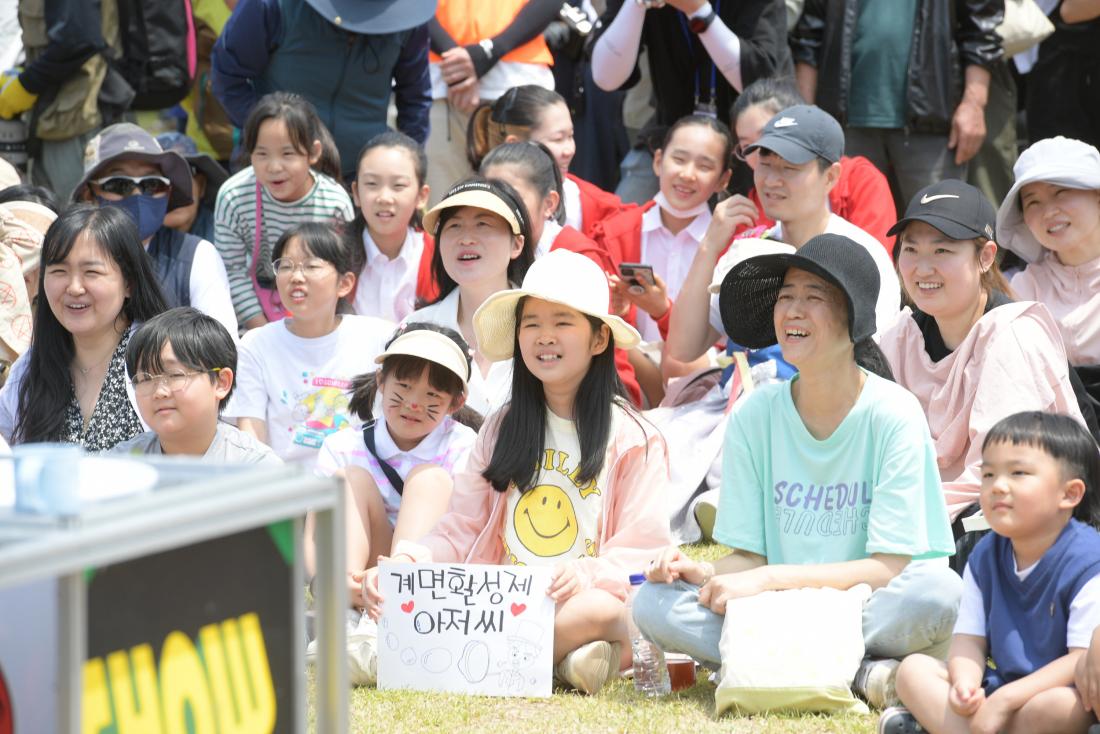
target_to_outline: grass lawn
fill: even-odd
[[[876,731],[877,715],[824,717],[820,716],[776,715],[752,717],[714,716],[714,685],[706,681],[705,672],[700,671],[699,681],[692,689],[654,701],[636,693],[630,680],[617,680],[595,696],[585,696],[559,690],[549,699],[496,698],[400,691],[379,691],[373,688],[353,688],[350,693],[349,731],[358,734],[362,732],[490,732],[557,734],[609,732],[638,733],[686,732],[691,734],[708,732],[810,734],[830,732],[841,734],[868,734]],[[724,549],[716,544],[685,546],[692,558],[712,560],[725,554]]]

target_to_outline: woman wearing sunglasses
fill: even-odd
[[[190,306],[218,320],[234,336],[238,330],[224,264],[212,243],[197,236],[171,229],[164,224],[167,212],[192,204],[192,185],[190,168],[183,157],[174,152],[165,152],[149,133],[130,123],[119,123],[106,128],[89,143],[86,155],[85,173],[74,193],[74,200],[119,208],[127,212],[138,226],[139,236],[152,260],[153,269],[170,307]]]
[[[125,353],[134,327],[166,309],[165,300],[131,219],[113,207],[75,206],[63,213],[48,230],[43,243],[39,281],[40,304],[33,329],[32,346],[12,365],[10,377],[0,392],[0,434],[12,444],[49,441],[79,444],[88,451],[108,450],[142,432],[143,426],[135,406],[125,364]]]

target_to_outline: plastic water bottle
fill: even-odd
[[[671,692],[671,685],[664,655],[660,648],[643,637],[633,620],[633,604],[637,589],[645,580],[644,574],[630,575],[631,591],[628,602],[629,606],[628,613],[629,632],[632,646],[633,668],[633,677],[635,689],[651,697],[666,695]]]

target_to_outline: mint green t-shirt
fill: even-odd
[[[922,409],[915,396],[894,383],[869,373],[855,405],[829,438],[818,440],[809,433],[795,408],[790,389],[797,380],[758,387],[730,416],[725,435],[722,482],[714,538],[727,546],[766,556],[768,564],[814,564],[859,560],[875,553],[904,555],[919,559],[952,555],[954,546],[933,445]]]
[[[848,126],[855,127],[895,129],[904,127],[908,64],[916,13],[916,0],[860,0],[851,53],[851,73],[848,109]]]

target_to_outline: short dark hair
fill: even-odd
[[[365,251],[360,240],[354,242],[345,225],[333,223],[313,221],[296,224],[285,231],[276,242],[272,250],[272,262],[282,257],[284,252],[292,239],[298,238],[303,248],[312,256],[333,264],[339,277],[346,273],[352,273],[358,278],[365,265]],[[350,301],[354,300],[355,288],[344,298],[337,303],[337,313],[353,312]]]
[[[60,206],[57,196],[49,189],[45,187],[31,184],[20,184],[0,190],[0,203],[23,201],[41,204],[55,213],[60,213]]]
[[[212,370],[230,368],[236,375],[237,351],[233,338],[219,321],[191,307],[177,307],[159,314],[142,325],[132,336],[126,351],[127,372],[132,376],[141,371],[159,374],[164,371],[160,353],[169,342],[176,357],[189,370],[210,371],[209,378],[213,384],[216,380]],[[235,386],[235,376],[230,390],[219,403],[219,412],[225,408]]]
[[[1005,444],[1030,446],[1047,454],[1059,463],[1064,480],[1081,479],[1086,487],[1082,499],[1074,509],[1073,517],[1100,530],[1100,448],[1084,426],[1068,415],[1035,411],[1016,413],[1000,420],[986,434],[982,447],[983,452],[993,444]]]

